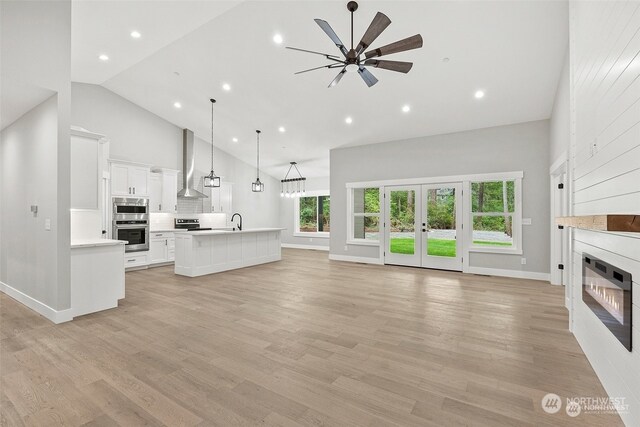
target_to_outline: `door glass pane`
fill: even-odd
[[[403,191],[390,191],[390,229],[389,233],[390,241],[390,252],[394,253],[411,255],[415,253],[415,191],[411,190]]]
[[[330,196],[318,196],[318,203],[319,209],[318,214],[319,218],[318,225],[318,231],[323,232],[330,232]]]
[[[456,243],[455,188],[438,188],[427,190],[427,255],[431,256],[456,257]]]

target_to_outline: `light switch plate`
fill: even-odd
[[[521,263],[522,265],[526,265],[526,258],[522,257],[521,259]]]
[[[45,229],[46,231],[50,231],[51,229],[51,221],[48,217],[46,220],[45,218]]]
[[[532,219],[530,218],[523,218],[522,221],[522,225],[531,225],[532,223]]]

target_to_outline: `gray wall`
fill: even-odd
[[[101,86],[81,83],[72,83],[72,105],[71,112],[72,124],[107,136],[110,141],[110,158],[133,161],[150,164],[154,166],[182,170],[182,129]],[[226,181],[233,183],[233,209],[243,215],[244,226],[248,228],[254,227],[277,226],[280,222],[280,210],[279,181],[272,177],[261,172],[261,179],[265,184],[265,193],[252,193],[250,183],[256,179],[255,165],[250,165],[223,151],[216,148],[214,154],[215,172]],[[195,140],[196,162],[196,176],[208,175],[210,168],[210,143],[196,136]],[[225,126],[221,122],[216,126]],[[180,175],[179,188],[182,181]]]
[[[345,252],[347,219],[346,214],[347,194],[345,184],[351,182],[518,171],[523,171],[523,218],[532,218],[532,225],[523,227],[523,255],[471,253],[469,266],[549,273],[549,181],[548,170],[549,148],[549,120],[544,120],[457,133],[331,150],[330,157],[331,205],[332,227],[330,246],[331,255],[379,258],[379,247],[349,245]],[[521,265],[520,257],[527,257],[527,265]]]
[[[329,248],[329,238],[317,237],[302,237],[294,236],[295,228],[295,216],[294,207],[295,199],[287,198],[280,198],[280,213],[281,221],[280,226],[286,229],[281,234],[282,243],[299,246],[307,246]],[[306,184],[307,191],[321,191],[325,190],[329,191],[330,185],[329,177],[321,178],[308,178]]]
[[[70,308],[70,175],[69,170],[70,150],[71,1],[19,2],[0,2],[2,62],[2,86],[18,97],[23,93],[24,99],[10,98],[17,104],[4,107],[13,110],[26,107],[24,103],[35,92],[49,94],[25,109],[26,113],[3,129],[0,140],[0,281],[54,310],[62,310]],[[38,204],[39,213],[34,217],[30,211],[31,204]],[[51,231],[44,230],[47,217],[51,222]]]

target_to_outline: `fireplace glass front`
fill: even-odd
[[[631,321],[632,309],[631,305],[632,297],[632,283],[630,274],[588,254],[583,254],[583,281],[582,294],[583,300],[603,323],[623,345],[627,350],[631,352],[632,325]]]

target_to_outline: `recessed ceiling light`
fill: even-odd
[[[228,83],[224,83],[222,86],[223,90],[228,91],[232,90],[231,89],[231,87]]]
[[[282,126],[281,126],[278,128],[279,132],[283,133],[287,130]]]
[[[130,34],[132,38],[137,39],[139,39],[141,37],[141,33],[137,31],[132,31]]]
[[[474,95],[476,99],[480,99],[484,97],[485,96],[485,92],[482,90],[477,90]]]
[[[411,109],[409,105],[405,105],[402,107],[402,111],[405,113],[411,112],[410,111]]]
[[[236,143],[238,142],[238,138],[234,137],[233,136],[232,140],[235,144]]]
[[[346,117],[345,121],[347,124],[351,124],[353,121],[351,117]]]
[[[283,43],[283,39],[282,35],[278,34],[275,34],[273,37],[273,41],[277,44],[281,44]]]
[[[182,106],[180,102],[174,102],[174,104],[173,104],[176,109],[178,109],[182,108]]]
[[[99,54],[99,59],[102,61],[107,61],[109,60],[109,56],[105,54],[101,54],[100,56]]]

